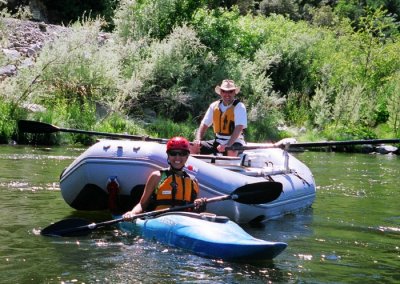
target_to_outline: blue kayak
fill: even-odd
[[[245,261],[249,262],[253,261],[268,260],[272,259],[281,253],[288,245],[282,242],[271,242],[255,238],[244,231],[240,226],[223,216],[218,216],[206,213],[176,212],[169,212],[152,218],[142,219],[137,219],[132,222],[123,222],[119,223],[121,230],[134,234],[139,234],[146,239],[154,240],[174,247],[181,248],[201,256],[220,259],[236,261]]]

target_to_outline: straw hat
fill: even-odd
[[[235,94],[238,94],[240,91],[240,87],[236,86],[233,80],[223,80],[221,86],[216,86],[215,88],[215,92],[218,94],[222,93],[221,92],[221,90],[228,91],[235,90]]]

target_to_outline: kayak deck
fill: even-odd
[[[183,249],[194,253],[201,256],[236,261],[246,261],[248,262],[273,259],[283,251],[288,245],[282,242],[271,242],[255,238],[243,230],[240,226],[223,216],[218,216],[211,214],[183,212],[170,212],[153,218],[145,219],[137,219],[133,222],[124,222],[120,223],[120,227],[123,231],[135,234],[140,234],[146,239],[154,240],[158,242]]]

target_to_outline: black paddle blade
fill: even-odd
[[[89,234],[92,229],[88,226],[93,223],[85,219],[77,218],[72,218],[68,219],[65,219],[48,226],[41,231],[41,235],[48,236],[60,236],[58,237],[67,236],[83,236]]]
[[[270,202],[276,200],[281,194],[283,190],[283,186],[282,183],[276,182],[271,182],[268,181],[264,182],[259,182],[255,183],[247,184],[236,189],[231,195],[233,200],[240,203],[247,204],[261,204]]]
[[[50,124],[35,121],[23,120],[19,120],[18,123],[18,127],[19,131],[29,133],[53,133],[59,131],[59,128]]]

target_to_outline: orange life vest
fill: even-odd
[[[235,99],[231,106],[224,112],[221,111],[219,107],[220,103],[222,103],[221,99],[218,104],[215,105],[213,113],[213,125],[214,133],[217,134],[222,135],[229,136],[233,133],[235,126],[234,107],[239,103],[239,99]]]
[[[152,205],[156,208],[152,210],[157,210],[177,206],[181,206],[186,204],[193,203],[197,197],[199,192],[199,187],[197,181],[190,178],[190,177],[184,170],[182,176],[177,174],[173,171],[169,169],[163,169],[165,170],[160,170],[161,178],[159,183],[153,194],[153,199]]]

